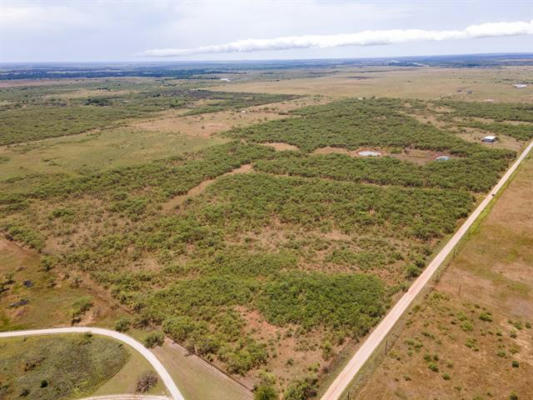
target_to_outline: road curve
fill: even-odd
[[[531,142],[474,211],[468,218],[417,279],[413,283],[408,290],[400,299],[372,332],[332,383],[321,398],[321,400],[336,400],[340,399],[342,395],[361,368],[382,342],[406,310],[432,277],[457,244],[464,236],[475,221],[486,208],[492,199],[504,185],[533,148],[533,142]]]
[[[0,332],[0,338],[45,335],[75,333],[91,333],[96,335],[107,336],[127,344],[139,352],[152,366],[159,375],[170,395],[172,400],[185,400],[183,396],[177,387],[170,375],[162,364],[152,352],[139,342],[127,335],[111,330],[93,327],[69,327],[65,328],[57,328],[30,330],[26,330],[5,332]]]

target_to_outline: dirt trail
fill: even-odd
[[[163,211],[168,212],[173,210],[184,203],[188,199],[196,196],[204,192],[207,187],[213,183],[218,179],[223,176],[246,173],[252,172],[253,168],[251,164],[245,164],[231,171],[221,175],[215,178],[206,180],[202,182],[198,185],[189,190],[186,194],[182,195],[178,195],[174,197],[162,205]]]

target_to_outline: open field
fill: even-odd
[[[238,82],[212,87],[213,90],[240,91],[278,94],[321,95],[335,97],[397,97],[431,99],[449,97],[459,100],[483,101],[490,99],[502,102],[533,102],[533,87],[522,90],[515,89],[511,84],[530,79],[533,67],[512,67],[473,69],[461,68],[417,68],[373,67],[347,68],[339,68],[335,73],[320,77],[271,81]]]
[[[460,398],[470,399],[509,398],[513,394],[520,399],[532,398],[530,378],[533,371],[532,332],[531,325],[533,318],[531,269],[533,265],[532,243],[533,227],[530,216],[532,194],[533,160],[530,156],[509,186],[461,249],[434,288],[420,305],[415,307],[408,317],[405,328],[367,384],[353,398],[378,398],[397,399],[434,397],[443,399]]]
[[[219,88],[167,80],[106,81],[77,83],[72,86],[36,86],[23,95],[16,86],[3,93],[2,112],[9,114],[23,101],[39,115],[49,106],[57,113],[79,111],[86,116],[57,132],[50,118],[50,129],[9,131],[0,150],[0,227],[7,239],[3,244],[1,269],[6,274],[0,302],[7,305],[2,329],[90,323],[127,330],[142,340],[157,340],[157,330],[184,347],[167,344],[155,351],[173,370],[176,381],[191,398],[250,398],[251,392],[204,362],[210,362],[250,389],[268,387],[292,399],[310,398],[342,353],[354,348],[421,271],[433,253],[502,174],[529,136],[529,91],[506,93],[508,81],[525,76],[528,68],[503,70],[433,70],[435,83],[430,97],[430,69],[408,69],[368,71],[370,79],[348,78],[352,71],[326,73],[301,80],[295,72],[291,79],[268,82],[228,83]],[[461,92],[444,101],[451,80],[475,86],[501,101],[510,99],[519,103],[463,103],[454,100],[474,99]],[[471,128],[499,134],[499,143],[490,147],[467,135]],[[407,91],[405,80],[420,78],[413,96],[432,100],[400,99]],[[393,98],[357,99],[383,93],[391,81]],[[275,95],[250,95],[256,84]],[[94,126],[95,110],[109,114]],[[365,149],[381,153],[376,158],[360,155]],[[130,387],[117,377],[116,389]],[[437,156],[450,156],[448,161],[436,161]],[[50,312],[38,313],[43,303]],[[361,84],[367,94],[356,93]],[[355,99],[336,99],[349,95]]]

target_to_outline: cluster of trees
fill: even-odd
[[[304,151],[309,152],[321,147],[332,146],[353,149],[363,146],[370,146],[404,148],[414,148],[439,151],[447,151],[455,155],[465,156],[481,149],[479,145],[467,142],[451,134],[442,131],[430,125],[424,124],[407,115],[404,102],[394,99],[373,99],[357,100],[349,99],[318,106],[312,106],[293,111],[294,117],[232,130],[227,133],[231,137],[241,138],[256,142],[284,142],[297,146]]]
[[[508,120],[509,121],[514,121],[533,122],[533,105],[526,103],[507,103],[485,102],[469,102],[449,100],[443,100],[436,103],[437,105],[454,109],[453,115],[454,114],[461,117],[472,117],[492,119],[500,122]]]
[[[438,102],[435,105],[451,108],[450,112],[441,114],[438,118],[460,127],[464,127],[473,128],[499,135],[504,135],[509,136],[521,141],[526,141],[533,138],[533,108],[530,104],[522,103],[479,103],[447,100]]]
[[[308,180],[259,174],[246,174],[222,177],[206,191],[206,202],[191,205],[191,211],[195,216],[197,222],[213,227],[223,227],[227,231],[236,231],[249,230],[267,225],[274,215],[283,223],[292,224],[310,228],[331,228],[332,224],[342,231],[363,233],[378,228],[381,233],[385,232],[391,236],[405,235],[429,239],[453,231],[457,219],[467,215],[473,205],[473,196],[462,191],[392,187],[383,187],[322,180]]]
[[[124,167],[76,178],[64,179],[35,186],[30,196],[42,198],[49,198],[55,196],[67,196],[89,194],[99,197],[111,196],[111,200],[117,203],[114,207],[119,211],[132,205],[132,193],[142,189],[149,190],[152,201],[164,201],[172,196],[184,194],[189,190],[205,180],[214,178],[257,159],[269,157],[273,154],[275,150],[263,146],[242,144],[238,142],[231,142],[226,144],[212,147],[197,153],[187,155],[134,166]]]
[[[363,274],[337,275],[328,275],[320,273],[306,273],[294,271],[290,273],[284,274],[274,281],[267,284],[258,298],[258,306],[261,311],[270,322],[281,325],[290,324],[299,324],[305,329],[311,329],[320,326],[325,326],[345,333],[356,338],[364,335],[376,322],[383,314],[386,309],[386,299],[382,282],[377,277]]]
[[[474,128],[493,133],[497,135],[506,135],[514,138],[521,141],[525,141],[529,140],[533,138],[533,124],[529,123],[525,124],[515,124],[500,122],[486,122],[488,123],[472,120],[467,121],[463,121],[458,125],[463,126]]]
[[[501,172],[507,167],[509,160],[506,153],[486,151],[476,153],[470,157],[453,159],[443,162],[435,161],[422,166],[390,157],[372,158],[355,158],[341,154],[334,154],[310,156],[293,152],[285,152],[274,159],[257,161],[254,166],[256,170],[274,174],[284,174],[308,177],[319,177],[338,180],[385,185],[397,185],[415,187],[436,187],[481,192],[486,191],[495,184]]]

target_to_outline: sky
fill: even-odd
[[[516,52],[533,52],[533,0],[527,0],[320,0],[0,0],[0,62],[37,62],[52,61],[75,62],[213,60],[390,57],[426,55]]]

